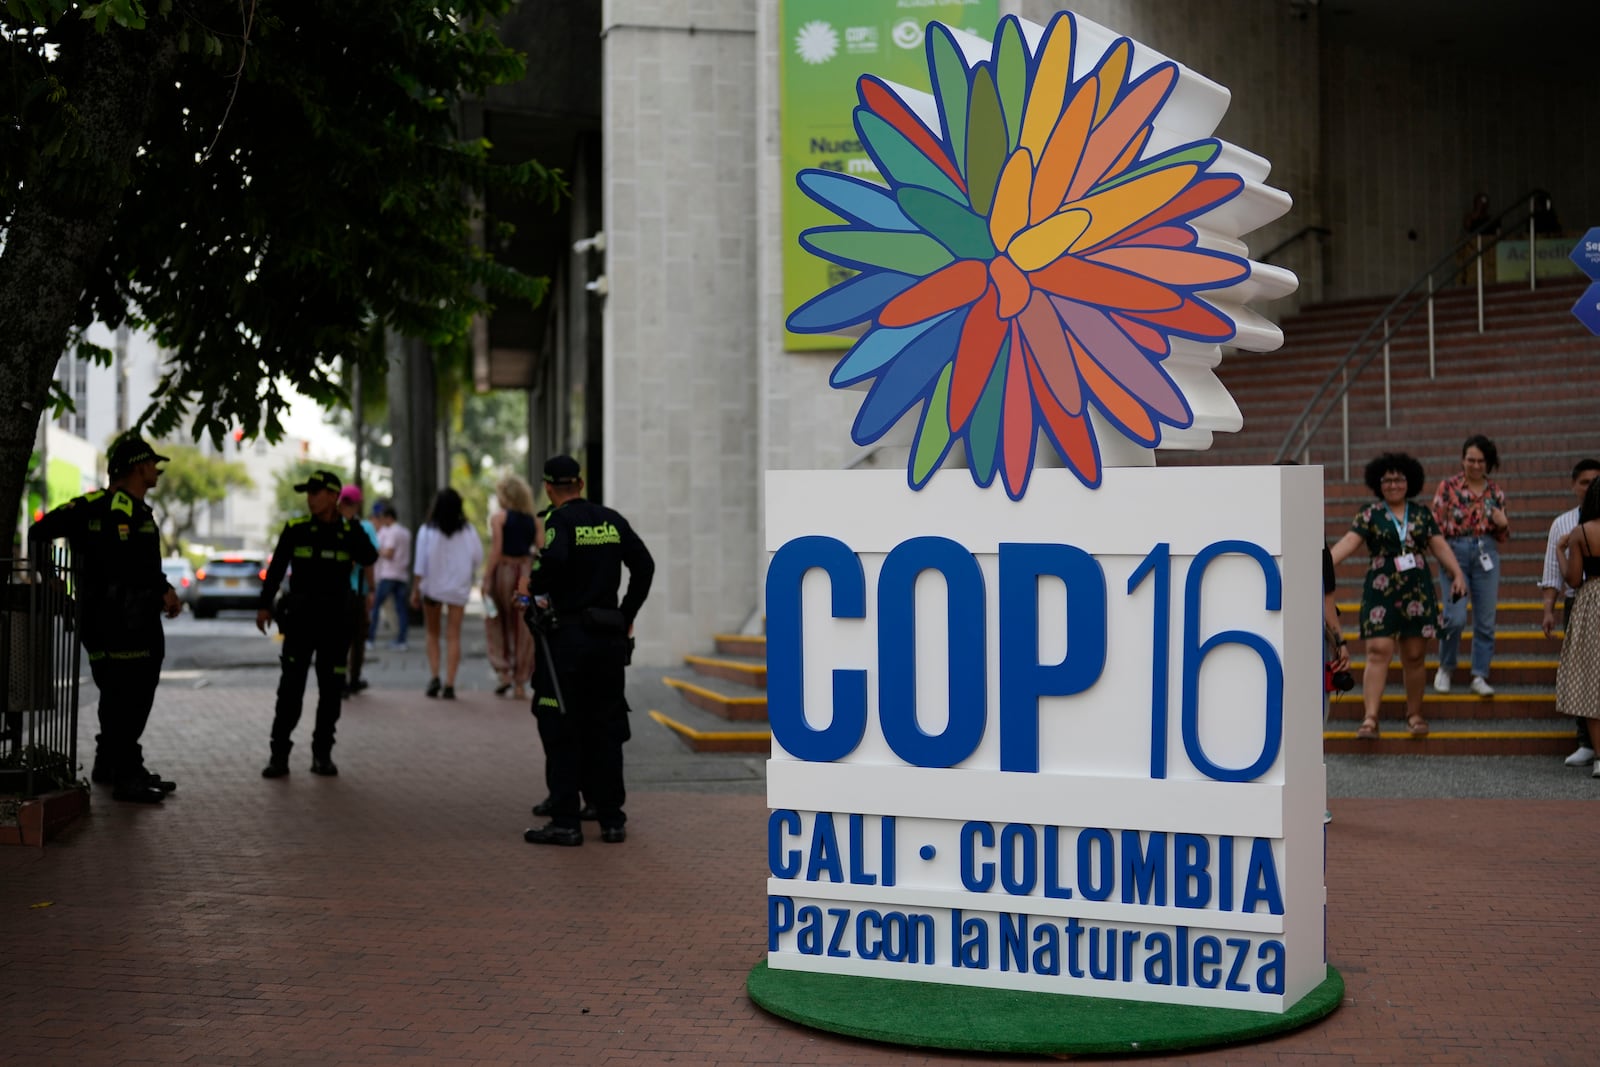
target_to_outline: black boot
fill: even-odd
[[[580,827],[564,827],[551,823],[543,827],[525,830],[524,838],[527,843],[567,846],[581,846],[583,842],[583,834]]]
[[[290,771],[288,760],[293,743],[282,743],[274,742],[271,747],[271,754],[268,765],[261,772],[263,778],[278,778],[288,775]]]
[[[114,786],[112,797],[118,801],[145,804],[160,803],[165,797],[165,793],[149,784],[144,772],[140,771],[136,774],[129,773],[121,776]]]
[[[146,771],[149,787],[157,789],[165,794],[174,792],[178,786],[175,781],[163,778],[158,772]]]
[[[534,816],[548,817],[553,814],[553,798],[548,796],[530,809]],[[589,821],[598,821],[598,813],[592,805],[585,804],[580,811],[579,816],[580,820]]]
[[[166,796],[158,789],[142,785],[116,786],[113,790],[113,799],[118,801],[145,804],[154,804],[162,802]]]
[[[314,755],[310,767],[312,773],[321,776],[337,776],[338,770],[328,754]]]

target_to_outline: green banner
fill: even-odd
[[[998,19],[998,0],[783,0],[781,9],[780,86],[780,124],[782,144],[783,289],[785,318],[807,300],[855,273],[807,253],[797,239],[806,228],[839,223],[834,214],[807,198],[796,185],[796,175],[807,167],[834,170],[877,181],[877,170],[857,138],[851,114],[857,104],[856,81],[865,72],[920,91],[932,91],[923,42],[925,24],[934,20],[991,39]],[[786,349],[844,349],[852,343],[849,337],[786,333]]]
[[[48,462],[48,469],[46,477],[50,507],[53,508],[62,504],[84,492],[82,472],[77,465],[51,456]]]

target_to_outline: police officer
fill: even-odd
[[[99,732],[91,778],[97,783],[112,782],[114,799],[138,803],[158,803],[177,786],[144,767],[140,740],[152,708],[164,653],[163,613],[170,619],[181,613],[181,602],[161,571],[159,535],[151,508],[144,502],[148,491],[156,486],[161,472],[157,464],[167,460],[135,433],[117,438],[108,454],[109,488],[80,496],[53,510],[28,530],[35,556],[42,559],[49,541],[66,537],[72,548],[82,620],[80,635],[100,697],[98,703]]]
[[[339,772],[330,758],[343,690],[351,634],[349,603],[353,567],[368,567],[377,559],[376,547],[359,524],[340,515],[337,507],[342,481],[333,473],[319,469],[293,489],[305,493],[310,515],[290,520],[281,532],[268,569],[257,614],[258,629],[265,633],[267,624],[275,619],[283,636],[282,667],[271,734],[271,755],[262,777],[277,778],[288,774],[293,730],[300,720],[307,676],[313,657],[316,661],[318,698],[312,744],[311,773],[331,777]],[[289,566],[294,568],[291,591],[275,606],[274,598]]]
[[[531,808],[533,816],[549,817],[553,810],[553,799],[549,794],[549,763],[547,758],[546,773],[547,797]],[[547,500],[546,506],[535,515],[541,548],[550,517],[556,506]],[[581,821],[596,821],[597,815],[592,804],[583,796],[580,814]],[[526,577],[519,583],[518,594],[523,597],[522,603],[527,603],[528,583]],[[535,666],[537,669],[537,632],[536,630]],[[536,560],[539,549],[535,548]]]
[[[654,563],[645,545],[620,513],[583,499],[579,464],[569,456],[557,455],[544,464],[544,482],[553,507],[546,521],[545,545],[529,579],[529,623],[535,627],[539,645],[534,678],[534,711],[546,756],[551,822],[524,832],[528,843],[574,846],[582,844],[579,793],[595,809],[603,841],[616,844],[626,840],[622,745],[630,737],[624,688],[624,669],[629,659],[633,623],[653,581]],[[627,590],[618,603],[622,567],[630,572]]]

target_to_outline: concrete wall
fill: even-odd
[[[755,531],[759,471],[755,370],[756,222],[755,10],[747,0],[609,0],[603,10],[603,167],[608,297],[605,310],[606,500],[632,519],[658,560],[657,582],[638,626],[639,663],[667,663],[708,644],[711,632],[741,626],[755,601]]]
[[[1591,62],[1562,60],[1544,47],[1531,53],[1510,45],[1471,53],[1410,40],[1377,40],[1329,34],[1322,54],[1328,213],[1336,221],[1330,256],[1330,295],[1335,298],[1393,294],[1407,285],[1462,236],[1462,222],[1477,191],[1487,192],[1496,211],[1533,187],[1548,188],[1565,229],[1580,232],[1600,222],[1600,149],[1586,117],[1595,97]]]

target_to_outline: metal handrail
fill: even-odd
[[[1364,370],[1382,352],[1387,360],[1389,343],[1423,305],[1429,309],[1430,376],[1433,368],[1433,324],[1434,274],[1448,266],[1454,272],[1469,263],[1476,263],[1480,330],[1483,330],[1482,301],[1482,256],[1501,241],[1507,219],[1526,212],[1526,219],[1517,218],[1516,225],[1528,222],[1530,283],[1535,280],[1533,219],[1541,198],[1547,195],[1543,189],[1533,189],[1481,224],[1479,230],[1463,238],[1389,302],[1327,375],[1285,434],[1273,460],[1278,463],[1297,453],[1303,460],[1310,443],[1337,405],[1346,401],[1349,391]],[[1345,429],[1345,479],[1349,477],[1348,424]],[[1486,244],[1483,230],[1492,223],[1497,231]],[[1409,296],[1417,299],[1396,318],[1396,312]],[[1470,247],[1473,253],[1465,261],[1457,257]],[[1382,335],[1374,340],[1374,333],[1382,329]]]
[[[1271,248],[1257,258],[1257,262],[1270,263],[1274,255],[1300,240],[1310,235],[1315,235],[1325,237],[1331,235],[1332,231],[1328,228],[1316,225],[1307,225],[1292,235]]]

